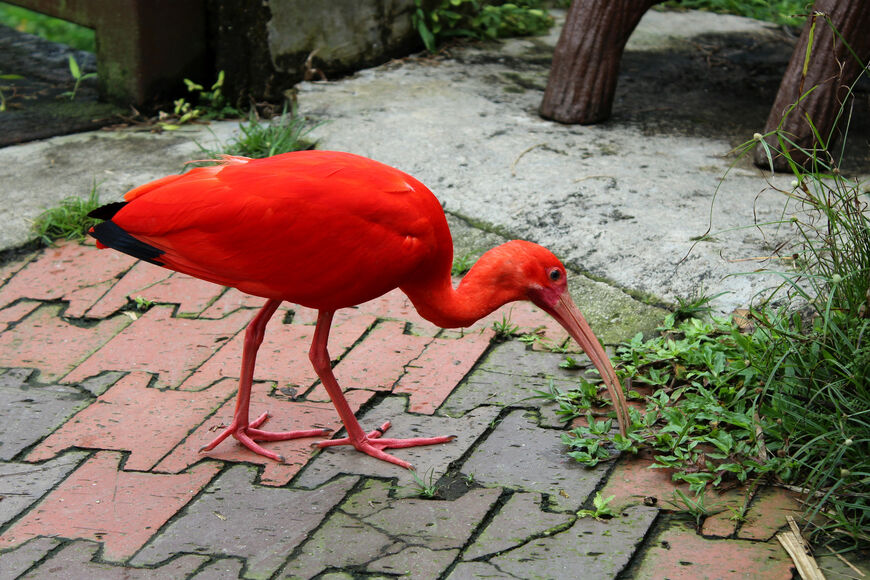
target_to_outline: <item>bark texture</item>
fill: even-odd
[[[819,152],[834,145],[843,137],[844,119],[837,121],[841,109],[848,114],[849,87],[855,80],[870,57],[870,3],[866,0],[817,0],[814,7],[815,17],[808,18],[783,78],[765,126],[765,134],[778,129],[794,143],[785,145],[789,154],[799,165],[805,165],[812,157],[808,152]],[[763,167],[769,167],[769,160],[760,144],[755,151],[755,163]],[[781,152],[774,160],[774,168],[782,170],[789,166]],[[813,28],[813,39],[806,74],[804,69],[810,33]],[[780,145],[775,134],[764,138],[772,148],[779,149]],[[813,134],[813,125],[822,137],[822,143]],[[859,57],[860,63],[847,47],[846,42]]]
[[[549,79],[540,109],[541,116],[563,123],[578,124],[592,124],[604,121],[610,117],[623,51],[629,37],[646,11],[662,0],[574,0],[568,12],[560,38],[556,46]]]

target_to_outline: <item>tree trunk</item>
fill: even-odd
[[[822,152],[843,137],[842,127],[838,127],[837,116],[850,99],[848,89],[862,70],[861,65],[844,44],[843,39],[865,64],[870,56],[870,2],[863,0],[817,0],[813,11],[829,16],[830,26],[822,14],[808,18],[783,78],[779,90],[765,126],[765,134],[778,129],[795,145],[786,143],[786,149],[793,160],[800,165],[806,165],[814,152],[828,163],[830,158]],[[755,163],[762,167],[770,167],[764,148],[760,144],[755,150]],[[804,76],[804,67],[810,32],[815,21],[814,34],[807,70]],[[782,170],[789,167],[785,157],[781,152],[774,159],[774,168]],[[764,139],[773,148],[779,151],[780,145],[776,135],[770,135]],[[821,144],[814,134],[813,126],[822,138]],[[831,30],[832,25],[839,32],[840,38]]]
[[[621,59],[627,40],[646,11],[661,0],[574,0],[568,12],[566,21],[555,49],[554,57],[548,82],[540,109],[541,116],[563,123],[580,124],[592,124],[606,120],[611,113]]]

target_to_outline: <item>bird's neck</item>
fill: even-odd
[[[517,289],[517,285],[509,283],[505,278],[504,259],[496,248],[484,254],[454,289],[450,275],[446,273],[405,285],[401,288],[410,299],[418,313],[425,319],[442,328],[455,328],[469,326],[508,302],[527,298]]]

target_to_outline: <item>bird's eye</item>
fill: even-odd
[[[561,271],[557,268],[553,268],[548,274],[549,279],[554,282],[555,282],[561,279],[562,275]]]

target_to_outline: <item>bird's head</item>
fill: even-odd
[[[517,295],[512,300],[528,299],[559,322],[590,358],[611,394],[623,435],[628,422],[627,409],[621,387],[605,351],[580,311],[574,303],[568,290],[566,269],[559,259],[544,247],[530,242],[512,241],[492,250],[499,258],[493,262],[501,265],[494,277],[495,284],[504,288],[512,288]]]
[[[497,299],[502,303],[518,300],[528,300],[549,312],[558,302],[560,297],[567,294],[567,280],[565,267],[555,255],[545,248],[535,243],[519,240],[514,240],[501,245],[487,252],[480,260],[477,274],[485,278],[493,290],[500,295]]]

